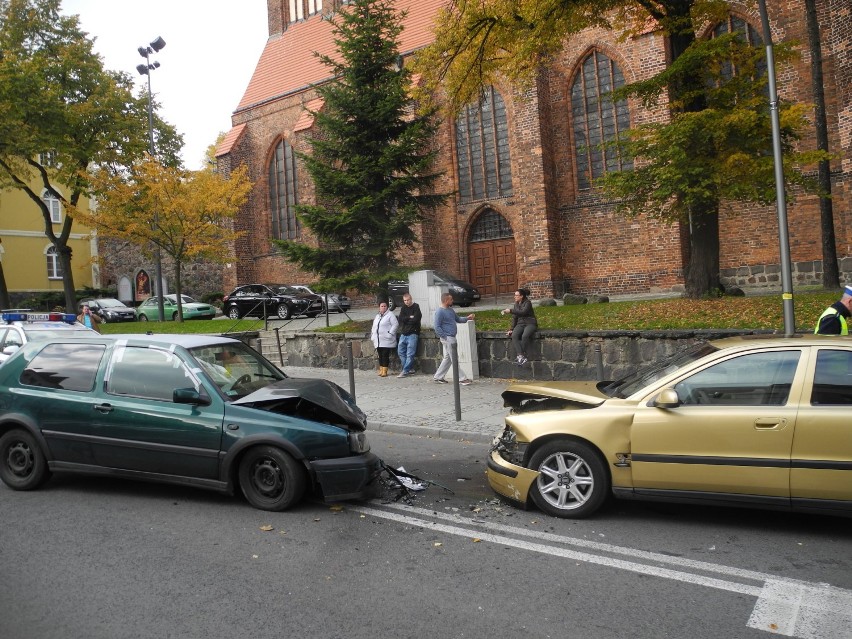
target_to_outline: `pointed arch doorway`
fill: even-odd
[[[506,295],[517,289],[516,253],[514,236],[511,226],[503,216],[492,209],[484,209],[471,228],[468,243],[471,283],[477,288],[483,297]]]

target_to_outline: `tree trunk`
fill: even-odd
[[[839,287],[839,271],[837,257],[831,190],[830,161],[823,160],[818,163],[818,177],[820,192],[820,221],[822,241],[822,255],[823,267],[822,284],[827,289],[835,289]],[[806,14],[806,22],[811,59],[812,89],[815,109],[814,120],[817,148],[829,152],[826,109],[823,84],[822,61],[820,34],[815,0],[805,0]]]
[[[177,321],[181,323],[183,322],[182,300],[181,266],[181,261],[175,258],[174,263],[175,286],[178,314]]]
[[[6,282],[2,264],[2,261],[0,261],[0,308],[10,308],[12,307]]]
[[[719,273],[719,251],[720,247],[718,211],[708,211],[701,214],[694,215],[690,224],[690,254],[685,273],[685,294],[687,298],[699,299],[721,289]]]

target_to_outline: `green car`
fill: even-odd
[[[365,434],[366,418],[349,393],[328,380],[291,378],[238,340],[208,335],[99,335],[92,337],[58,337],[25,344],[0,367],[0,480],[14,490],[32,490],[43,484],[54,471],[162,482],[211,489],[230,494],[240,491],[251,505],[262,510],[280,511],[296,504],[307,491],[327,501],[371,497],[381,462],[371,451]]]
[[[216,307],[198,302],[188,295],[181,295],[183,319],[213,319],[216,314]],[[158,297],[149,297],[136,310],[136,321],[158,321],[159,316],[158,307]],[[177,296],[173,294],[164,296],[163,305],[165,319],[175,321],[178,317]]]

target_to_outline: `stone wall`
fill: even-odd
[[[477,345],[480,375],[484,377],[546,380],[587,380],[620,378],[641,365],[659,360],[690,346],[698,341],[768,331],[724,330],[666,331],[541,331],[537,333],[527,367],[513,365],[514,351],[510,341],[503,332],[477,332]],[[348,367],[348,343],[351,342],[355,369],[373,370],[377,364],[375,349],[368,336],[361,334],[328,334],[279,331],[278,337],[273,330],[260,332],[262,353],[278,365],[342,369]],[[419,373],[433,375],[442,357],[440,342],[431,330],[421,333],[415,370]],[[400,368],[398,358],[393,356],[390,370],[398,372]]]

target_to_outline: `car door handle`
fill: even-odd
[[[96,405],[92,408],[97,411],[103,413],[108,413],[112,411],[113,411],[113,407],[109,404],[105,403],[105,404]]]
[[[768,417],[764,418],[759,418],[755,420],[754,424],[756,430],[781,430],[785,428],[787,424],[786,418],[778,417]]]

